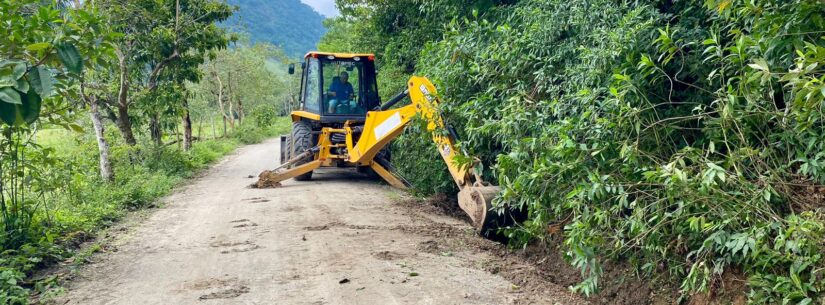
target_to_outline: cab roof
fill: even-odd
[[[336,58],[349,59],[356,57],[360,57],[375,58],[374,54],[364,53],[342,53],[326,52],[310,51],[303,57],[305,58],[323,56],[328,56],[330,55]]]

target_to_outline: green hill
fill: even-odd
[[[229,4],[237,6],[239,9],[231,19],[223,24],[235,30],[248,33],[252,42],[261,41],[268,42],[281,47],[291,57],[298,57],[315,48],[317,43],[326,30],[323,24],[324,17],[307,5],[298,0],[279,0],[275,1],[261,0],[226,0]]]

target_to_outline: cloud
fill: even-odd
[[[340,14],[338,10],[335,5],[335,0],[302,0],[300,1],[310,6],[320,13],[326,17],[334,17]]]

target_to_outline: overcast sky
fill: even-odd
[[[340,15],[335,5],[335,0],[302,0],[300,1],[312,7],[317,11],[326,17],[334,17]]]

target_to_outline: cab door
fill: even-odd
[[[318,114],[321,114],[320,104],[321,106],[321,81],[320,64],[318,58],[308,58],[306,64],[306,69],[304,69],[304,76],[302,80],[301,105],[301,110]]]

